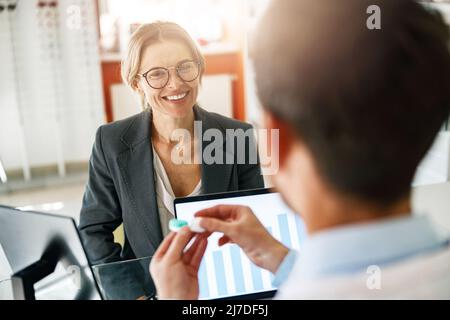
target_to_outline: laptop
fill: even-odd
[[[273,297],[277,289],[272,283],[274,275],[269,272],[254,265],[236,244],[227,244],[221,247],[217,245],[221,233],[215,233],[209,237],[207,248],[199,270],[200,299],[260,299]],[[291,210],[284,202],[279,194],[270,189],[254,189],[250,190],[203,195],[190,197],[176,198],[174,204],[176,217],[188,221],[192,220],[197,211],[220,204],[243,205],[250,207],[258,218],[271,234],[289,248],[298,250],[306,235],[305,227],[300,217]]]
[[[11,270],[13,274],[11,278],[13,293],[13,299],[40,300],[101,300],[102,296],[82,244],[74,219],[65,216],[29,211],[21,211],[12,207],[0,206],[0,248],[5,256]]]

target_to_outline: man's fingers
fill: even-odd
[[[181,258],[184,249],[189,242],[195,235],[195,233],[191,232],[187,226],[179,230],[168,249],[167,250],[166,256],[173,261],[175,260],[179,260]]]
[[[176,234],[177,233],[171,232],[165,237],[160,245],[156,251],[153,258],[161,258],[166,253]]]
[[[220,246],[222,246],[228,243],[232,243],[232,242],[229,237],[224,235],[224,237],[223,235],[220,239],[219,237],[218,244]]]
[[[242,207],[241,206],[235,205],[218,205],[199,211],[194,215],[197,217],[211,217],[223,220],[229,219],[235,216],[237,212],[237,210]]]
[[[206,230],[206,231],[211,233],[215,232],[219,232],[224,233],[224,234],[229,236],[229,233],[232,232],[232,228],[230,228],[230,222],[225,222],[215,218],[203,218],[203,216],[200,220],[200,226]]]
[[[197,234],[193,243],[189,248],[184,254],[183,256],[183,260],[188,262],[189,261],[191,260],[194,253],[196,249],[201,241],[203,237]]]
[[[195,270],[198,270],[199,267],[202,259],[206,250],[208,241],[207,239],[202,237],[203,238],[200,238],[199,242],[194,251],[191,259],[190,264]]]

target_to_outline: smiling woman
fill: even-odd
[[[141,67],[142,73],[137,74],[138,78],[131,85],[138,93],[144,96],[144,102],[153,107],[153,112],[159,112],[165,115],[180,118],[186,117],[195,103],[198,95],[199,81],[199,76],[203,67],[203,63],[197,60],[186,46],[173,40],[168,40],[150,45],[143,51]]]
[[[243,157],[230,149],[235,158],[234,162],[200,163],[196,160],[185,163],[175,163],[170,159],[174,147],[190,150],[194,158],[214,141],[203,139],[203,133],[210,129],[220,130],[227,139],[237,139],[236,136],[227,137],[226,131],[240,129],[244,132],[252,127],[248,124],[213,113],[208,112],[197,105],[197,97],[205,67],[204,59],[196,45],[186,31],[173,22],[157,22],[143,25],[132,34],[122,66],[122,78],[141,97],[143,111],[135,116],[102,126],[98,130],[90,162],[89,181],[84,195],[79,227],[91,263],[95,264],[152,255],[165,235],[169,233],[168,222],[174,217],[173,202],[175,197],[264,187],[259,163],[236,161]],[[125,236],[123,246],[114,243],[113,232],[123,222]],[[244,158],[256,148],[254,139],[249,135]],[[175,134],[180,128],[194,138],[182,140]],[[201,121],[201,132],[194,132],[195,121]],[[224,156],[228,150],[220,150]]]
[[[149,97],[160,95],[161,99],[163,94],[173,90],[179,80],[195,91],[191,96],[191,102],[195,103],[196,96],[198,88],[205,70],[205,60],[199,49],[187,32],[175,23],[167,22],[157,22],[143,25],[135,31],[130,40],[125,58],[122,62],[122,78],[134,91],[140,94],[143,108],[145,109],[150,106]],[[185,68],[189,65],[194,72],[189,78],[185,80],[179,75],[181,66]],[[176,76],[170,76],[170,69],[176,69]],[[189,61],[193,64],[181,64]]]

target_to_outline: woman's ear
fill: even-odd
[[[139,81],[136,79],[132,82],[131,86],[134,91],[139,94],[142,95],[144,94],[142,89],[141,88]]]
[[[141,84],[138,80],[134,80],[134,82],[132,82],[131,86],[133,90],[139,97],[139,102],[143,110],[147,109],[147,103],[145,94],[143,90],[142,89]]]

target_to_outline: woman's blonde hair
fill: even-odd
[[[205,63],[204,58],[197,45],[188,33],[181,27],[177,24],[172,22],[166,22],[159,21],[141,25],[132,35],[128,44],[127,50],[121,64],[121,75],[124,82],[135,91],[138,71],[140,67],[143,50],[150,45],[159,42],[159,41],[170,40],[180,41],[186,45],[192,53],[194,57],[200,64],[200,81],[201,81],[205,68]],[[141,93],[141,105],[144,110],[148,108],[148,106],[145,100],[145,96]]]

